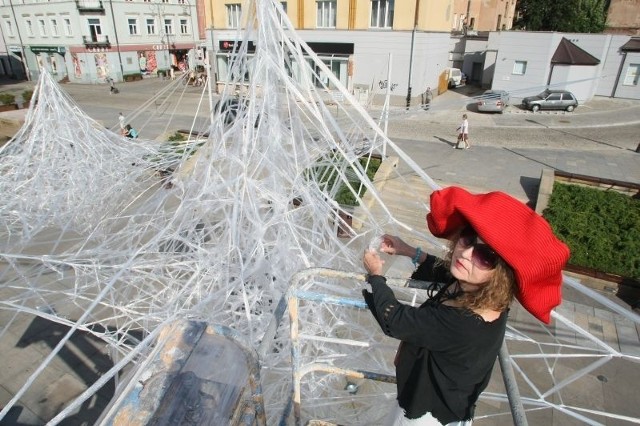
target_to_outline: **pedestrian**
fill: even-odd
[[[429,110],[431,101],[432,101],[433,97],[432,91],[431,91],[430,87],[427,87],[427,88],[423,95],[423,107],[425,110]]]
[[[118,117],[119,121],[120,128],[122,131],[125,127],[125,118],[122,112],[120,112]]]
[[[462,122],[457,129],[458,133],[457,141],[453,148],[460,149],[460,144],[461,140],[465,144],[464,149],[469,149],[470,145],[468,137],[469,129],[467,114],[463,114],[462,118]]]
[[[431,298],[418,307],[409,306],[398,301],[382,274],[384,262],[376,249],[365,250],[363,261],[372,291],[362,290],[366,303],[385,334],[401,341],[395,359],[397,386],[397,405],[389,425],[471,425],[476,401],[488,384],[495,361],[504,338],[510,303],[515,296],[528,311],[541,321],[549,323],[551,310],[561,302],[562,269],[569,257],[568,247],[555,237],[548,223],[526,205],[502,192],[471,194],[458,186],[435,191],[431,196],[427,225],[433,236],[449,239],[449,249],[443,260],[407,243],[397,236],[384,235],[379,250],[390,255],[408,256],[417,267],[411,278],[430,282],[428,288]]]
[[[133,139],[139,138],[138,137],[138,132],[129,124],[127,124],[122,131],[122,134],[128,138]]]

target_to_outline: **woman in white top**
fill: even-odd
[[[467,116],[466,114],[462,115],[463,120],[461,124],[458,128],[458,137],[456,145],[453,147],[456,149],[461,149],[459,145],[462,140],[465,144],[464,149],[470,149],[470,144],[468,138],[469,128]]]

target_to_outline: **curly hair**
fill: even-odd
[[[489,309],[502,312],[508,308],[512,301],[517,290],[517,284],[513,270],[502,258],[498,256],[498,260],[493,273],[488,283],[475,292],[461,294],[456,299],[466,308],[470,310],[483,309]],[[449,250],[443,260],[448,269],[450,267],[454,250],[460,237],[459,235],[452,239],[449,245]]]

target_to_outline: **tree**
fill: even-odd
[[[606,15],[609,4],[608,0],[518,0],[516,10],[518,18],[515,23],[514,29],[521,29],[531,31],[555,31],[564,32],[597,33],[601,32],[605,29]]]

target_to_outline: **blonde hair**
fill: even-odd
[[[488,282],[477,291],[462,294],[455,298],[464,307],[471,310],[482,309],[489,309],[502,312],[508,308],[514,297],[517,290],[517,284],[513,270],[502,258],[498,256],[498,261]],[[460,237],[458,234],[450,243],[448,252],[444,259],[445,265],[449,268],[451,264],[453,253]]]

